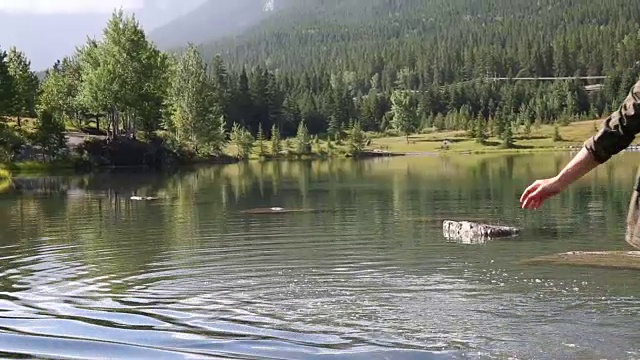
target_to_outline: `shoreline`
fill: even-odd
[[[171,167],[176,170],[182,170],[194,167],[213,165],[228,165],[253,162],[267,162],[282,161],[286,162],[305,161],[325,161],[343,159],[363,160],[381,158],[412,157],[455,156],[496,154],[497,155],[512,155],[542,153],[553,153],[576,152],[581,148],[576,146],[570,147],[522,149],[498,149],[470,150],[466,149],[456,150],[427,151],[405,152],[387,151],[383,152],[375,151],[367,151],[358,155],[329,155],[316,153],[303,155],[283,156],[252,157],[244,160],[231,156],[226,156],[215,158],[202,158],[189,160]],[[70,174],[77,175],[108,172],[133,172],[158,173],[173,172],[168,169],[156,169],[147,165],[113,165],[88,167],[84,168],[70,160],[51,162],[31,161],[6,163],[0,164],[0,170],[9,170],[10,176],[6,178],[0,178],[0,180],[10,180],[12,176],[27,175],[47,175]]]
[[[35,160],[8,163],[0,166],[16,174],[51,174],[66,173],[79,174],[114,171],[163,172],[192,167],[193,166],[231,164],[244,162],[329,160],[334,159],[366,159],[391,157],[454,156],[494,154],[498,155],[577,152],[582,147],[583,141],[595,133],[594,120],[573,122],[559,127],[559,139],[554,139],[555,128],[550,125],[542,125],[533,128],[527,136],[517,133],[511,147],[504,147],[502,142],[497,136],[490,136],[480,144],[465,131],[459,130],[436,130],[412,134],[408,138],[394,133],[366,133],[369,143],[361,154],[350,154],[347,143],[330,144],[325,140],[315,140],[310,153],[302,154],[292,151],[289,144],[280,154],[259,154],[259,146],[254,144],[251,155],[245,159],[238,158],[236,146],[230,143],[219,156],[200,157],[186,152],[181,153],[165,147],[138,141],[122,143],[111,148],[109,143],[87,146],[85,152],[89,153],[89,159],[74,156],[69,159],[50,162]],[[70,150],[83,144],[95,136],[88,133],[71,132],[67,130],[66,134]],[[154,154],[155,158],[146,160],[144,151]],[[130,155],[134,150],[138,159],[133,160]],[[637,146],[632,146],[631,151],[638,151]],[[102,157],[107,153],[111,154],[107,159]],[[286,144],[296,139],[287,139]]]

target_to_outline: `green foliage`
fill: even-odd
[[[234,123],[232,129],[230,137],[232,142],[237,148],[238,158],[243,159],[247,159],[251,153],[252,148],[254,144],[254,138],[249,131],[237,123]]]
[[[15,94],[16,90],[14,84],[14,80],[9,70],[9,66],[7,62],[7,54],[5,50],[0,49],[0,117],[4,116],[8,116],[12,115],[13,111],[13,103],[15,98]]]
[[[39,114],[37,127],[35,132],[33,135],[33,143],[37,145],[41,146],[46,159],[50,161],[57,159],[61,154],[62,150],[66,149],[66,139],[64,134],[65,128],[63,123],[58,119],[56,119],[52,113],[48,111],[44,111]]]
[[[141,127],[148,135],[159,128],[164,96],[167,89],[166,66],[167,57],[148,41],[144,32],[134,17],[126,17],[121,9],[113,13],[105,28],[103,38],[98,40],[91,39],[79,50],[78,54],[82,76],[78,97],[82,106],[94,113],[107,113],[113,133],[119,135],[121,128],[133,132]]]
[[[258,132],[256,138],[257,143],[258,141],[258,155],[261,157],[266,155],[267,153],[264,134],[262,127],[262,124],[259,124]]]
[[[9,52],[7,58],[8,73],[12,77],[13,85],[12,115],[18,116],[18,118],[32,115],[35,109],[35,105],[39,82],[35,74],[31,69],[31,64],[23,52],[19,51],[13,46]]]
[[[561,137],[559,129],[559,125],[557,124],[555,124],[554,129],[553,141],[555,142],[559,142],[562,141],[562,137]]]
[[[485,143],[488,137],[488,132],[486,120],[484,118],[480,117],[475,121],[476,127],[475,134],[476,142],[481,144]]]
[[[514,147],[513,126],[513,122],[509,122],[505,124],[501,137],[503,141],[502,146],[502,147],[507,149],[512,148]]]
[[[330,136],[328,137],[337,140],[340,138],[340,125],[336,116],[334,115],[330,115],[329,118],[327,133]]]
[[[397,90],[393,92],[391,97],[393,118],[392,123],[394,128],[399,132],[405,135],[407,143],[409,142],[409,135],[416,130],[416,115],[410,94],[405,91]]]
[[[298,128],[296,139],[296,149],[297,153],[302,154],[306,154],[311,152],[311,142],[308,130],[304,121],[301,121]]]
[[[278,156],[282,150],[281,138],[280,137],[280,132],[275,123],[272,127],[271,134],[271,147],[272,155],[274,156]]]
[[[10,171],[8,169],[2,168],[0,166],[0,180],[4,180],[11,179],[12,175]]]
[[[355,121],[350,129],[348,133],[348,141],[349,153],[354,156],[360,154],[364,151],[368,140],[365,134],[359,121]]]
[[[27,140],[25,138],[20,132],[12,129],[5,122],[0,122],[0,163],[3,163],[11,161],[13,155],[21,146],[25,144]]]
[[[194,44],[189,44],[188,48],[176,61],[172,69],[171,86],[168,99],[170,110],[169,128],[173,131],[178,141],[188,144],[195,148],[203,144],[211,152],[216,154],[220,153],[226,142],[224,112],[220,103],[216,101],[214,90],[213,80],[208,75],[207,67]]]

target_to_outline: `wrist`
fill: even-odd
[[[572,182],[572,180],[567,177],[565,173],[561,173],[552,178],[552,182],[554,186],[562,190],[566,189]]]

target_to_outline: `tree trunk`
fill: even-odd
[[[96,115],[95,119],[96,125],[96,129],[98,133],[100,130],[100,119],[98,115]]]
[[[135,140],[137,139],[136,134],[136,124],[135,117],[133,117],[134,119],[135,120],[131,121],[131,137],[134,141]]]
[[[112,140],[115,139],[116,135],[116,116],[115,111],[110,111],[109,114],[109,124],[111,135],[112,136],[110,136]]]
[[[17,116],[17,124],[20,129],[21,127],[21,118],[19,114]]]
[[[112,119],[112,125],[113,137],[116,138],[118,137],[119,121],[119,114],[117,110],[114,110],[112,114],[113,118]]]

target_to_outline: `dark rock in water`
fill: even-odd
[[[520,229],[514,227],[490,225],[465,221],[457,221],[445,220],[443,223],[443,235],[449,240],[457,241],[465,243],[481,243],[491,239],[497,238],[512,237],[518,235],[520,231]]]

